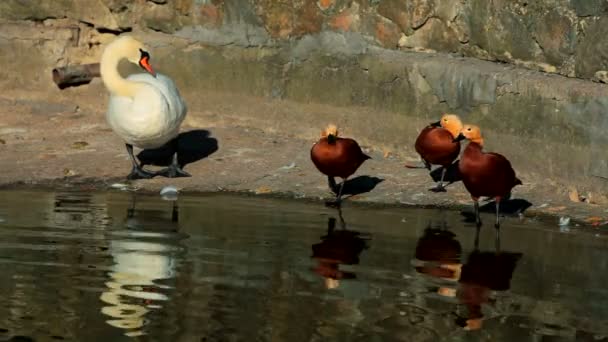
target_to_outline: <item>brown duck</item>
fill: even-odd
[[[447,168],[457,159],[460,152],[460,143],[454,141],[462,129],[462,123],[459,117],[454,114],[444,114],[438,122],[432,123],[421,131],[415,143],[415,148],[417,152],[421,157],[427,169],[431,171],[431,165],[439,165],[443,167],[440,181],[435,188],[429,190],[436,192],[446,192],[443,183]]]
[[[319,171],[327,176],[330,189],[337,194],[336,203],[340,203],[342,193],[346,180],[362,165],[364,161],[371,158],[363,152],[357,142],[354,139],[338,137],[338,128],[334,125],[329,125],[326,129],[322,131],[320,140],[312,146],[311,153],[311,160]],[[334,177],[341,177],[343,180],[338,190]]]
[[[455,141],[460,141],[466,139],[470,141],[468,145],[464,150],[459,163],[459,170],[464,186],[470,194],[474,202],[476,221],[477,225],[481,227],[481,221],[479,213],[479,198],[483,196],[495,199],[496,207],[496,218],[495,227],[499,229],[499,207],[501,199],[510,196],[512,188],[523,183],[516,176],[515,172],[507,158],[497,153],[487,153],[483,151],[483,139],[479,127],[472,125],[465,125]]]

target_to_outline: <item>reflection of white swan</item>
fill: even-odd
[[[114,260],[113,271],[109,274],[112,279],[106,283],[107,290],[102,293],[100,299],[110,305],[102,308],[102,313],[113,318],[105,322],[115,327],[128,330],[125,334],[129,336],[136,336],[146,334],[141,328],[146,324],[145,315],[152,309],[160,308],[158,301],[165,301],[169,299],[165,294],[152,291],[165,287],[154,283],[154,280],[175,278],[175,259],[168,254],[173,247],[159,243],[149,242],[120,240],[111,242],[110,251]],[[136,304],[138,300],[144,300],[140,304]]]

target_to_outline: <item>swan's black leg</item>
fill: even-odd
[[[138,179],[150,179],[152,178],[156,175],[141,168],[138,164],[133,153],[133,146],[130,144],[126,144],[126,148],[128,152],[130,158],[132,162],[132,169],[131,174],[127,175],[127,179],[133,180]]]
[[[178,153],[179,149],[178,138],[174,138],[171,143],[173,150],[173,156],[171,165],[169,167],[157,172],[157,175],[159,175],[170,178],[185,177],[191,177],[191,175],[182,169],[178,162]]]

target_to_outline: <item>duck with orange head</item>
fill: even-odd
[[[445,188],[443,184],[447,168],[458,158],[460,151],[460,143],[454,141],[462,129],[462,123],[459,117],[454,114],[444,114],[438,122],[432,123],[423,129],[420,133],[415,143],[415,148],[417,152],[421,157],[427,169],[431,171],[431,165],[438,165],[442,166],[441,178],[436,187],[429,189],[434,192],[446,192]]]
[[[501,199],[509,197],[512,189],[517,185],[522,185],[521,180],[516,177],[516,174],[508,159],[501,154],[483,151],[484,140],[479,127],[472,125],[464,125],[462,131],[453,141],[469,140],[469,143],[465,149],[460,159],[459,168],[463,184],[473,199],[477,226],[481,226],[481,221],[479,213],[479,205],[478,201],[481,196],[495,198],[496,214],[495,228],[500,228],[499,216]]]
[[[313,163],[319,171],[327,176],[330,189],[337,194],[336,199],[336,204],[340,204],[342,194],[345,182],[366,160],[371,158],[362,151],[359,145],[354,139],[348,138],[343,138],[338,136],[338,129],[336,125],[330,124],[326,129],[322,131],[320,140],[313,145],[311,149],[311,159]],[[339,177],[343,179],[342,184],[338,187],[335,181],[335,177]]]

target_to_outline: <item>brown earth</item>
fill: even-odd
[[[362,107],[338,107],[211,92],[203,94],[185,94],[186,99],[192,105],[182,130],[190,137],[182,142],[187,148],[209,153],[208,157],[190,163],[184,168],[194,177],[173,179],[159,177],[149,180],[126,181],[125,176],[130,170],[130,163],[123,142],[106,126],[104,114],[107,95],[99,80],[95,80],[90,86],[58,90],[54,102],[48,102],[48,94],[5,91],[0,98],[0,165],[4,166],[0,178],[2,187],[39,187],[91,189],[108,189],[122,184],[138,191],[157,192],[165,186],[172,185],[184,192],[234,191],[268,195],[279,195],[316,200],[332,198],[325,179],[310,162],[309,151],[324,126],[330,122],[339,123],[343,135],[357,138],[357,132],[378,117],[383,117],[383,125],[392,125],[403,130],[405,146],[388,146],[382,142],[381,132],[359,140],[364,149],[373,159],[366,162],[354,176],[369,176],[360,178],[355,183],[362,187],[373,186],[375,177],[383,180],[371,190],[348,198],[345,205],[350,205],[354,202],[399,205],[436,206],[454,208],[471,208],[471,201],[460,181],[447,186],[449,192],[436,194],[427,190],[435,184],[425,170],[404,168],[405,163],[416,164],[419,160],[412,147],[417,133],[426,121],[404,122],[402,117],[386,113],[371,115]],[[537,175],[518,172],[525,185],[516,187],[512,198],[529,200],[533,204],[520,219],[528,219],[540,214],[571,217],[602,231],[601,225],[608,220],[608,210],[605,205],[588,203],[605,199],[591,195],[586,202],[572,202],[573,191],[558,183],[541,178]],[[370,122],[352,121],[367,116]],[[301,117],[307,117],[309,122],[303,123]],[[484,221],[491,222],[492,216],[487,216]]]

